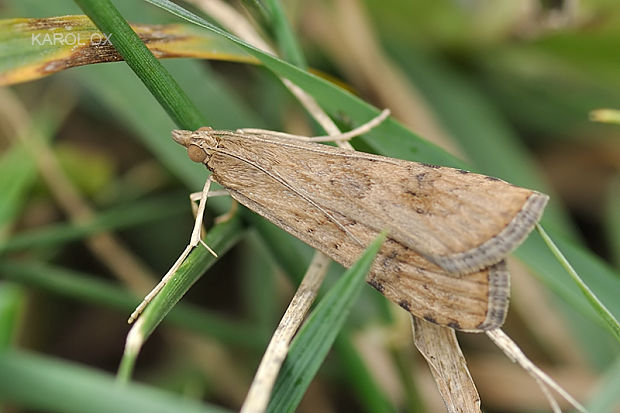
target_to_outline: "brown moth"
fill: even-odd
[[[522,242],[541,216],[548,197],[538,192],[514,186],[499,179],[451,168],[406,161],[318,144],[263,131],[240,130],[233,132],[202,128],[196,131],[173,130],[173,139],[187,148],[189,157],[196,162],[204,163],[213,174],[211,178],[229,191],[234,199],[343,265],[350,266],[383,228],[389,228],[389,235],[371,268],[367,281],[388,298],[415,315],[435,323],[466,331],[485,331],[501,326],[506,315],[509,295],[509,275],[503,259]]]

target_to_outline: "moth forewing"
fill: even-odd
[[[496,328],[503,323],[507,308],[509,277],[502,259],[530,232],[542,212],[547,196],[493,178],[458,170],[399,160],[259,133],[200,130],[195,132],[177,131],[173,138],[188,148],[191,159],[204,163],[213,173],[213,179],[229,190],[233,198],[345,266],[350,265],[383,228],[390,228],[389,236],[372,267],[367,281],[390,299],[416,315],[439,324],[467,331],[478,331]]]
[[[499,261],[512,251],[529,233],[541,215],[548,197],[535,191],[514,186],[498,179],[461,170],[405,161],[306,142],[261,134],[249,134],[211,132],[220,138],[214,153],[244,160],[246,167],[256,168],[271,176],[273,181],[292,188],[301,196],[311,199],[316,205],[364,223],[378,231],[387,226],[391,228],[390,236],[451,272],[463,274],[482,269]]]

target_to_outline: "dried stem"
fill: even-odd
[[[487,336],[505,353],[508,358],[517,363],[536,380],[544,394],[546,395],[555,413],[560,411],[558,404],[549,391],[549,388],[554,390],[579,411],[585,413],[585,408],[558,384],[529,360],[516,344],[500,329],[496,329],[486,332]]]

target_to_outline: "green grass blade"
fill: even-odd
[[[616,268],[620,269],[620,176],[618,176],[610,183],[607,197],[606,210],[607,219],[604,221],[607,223],[606,232],[610,247],[610,254],[613,262]]]
[[[197,401],[140,384],[129,384],[125,386],[119,386],[112,376],[95,370],[67,362],[23,352],[9,351],[0,354],[0,399],[4,402],[39,411],[56,411],[81,413],[85,412],[96,413],[124,413],[144,412],[155,413],[180,412],[209,413],[226,412],[226,410],[203,404]]]
[[[0,202],[0,243],[6,239],[10,231],[12,223],[20,213],[23,205],[26,201],[26,196],[28,191],[36,181],[37,173],[37,168],[34,160],[22,143],[20,139],[16,139],[14,144],[0,156],[0,194],[2,194],[2,202]],[[44,110],[40,110],[33,114],[30,127],[23,133],[27,134],[36,133],[48,141],[67,114],[62,110],[52,112],[48,106]]]
[[[141,301],[141,297],[137,297],[125,289],[113,283],[92,275],[33,261],[25,261],[9,260],[0,262],[0,273],[3,278],[25,286],[29,286],[91,305],[98,305],[121,311],[124,315],[129,315]],[[224,344],[260,349],[266,341],[264,334],[258,334],[256,330],[250,323],[234,321],[187,304],[179,303],[166,318],[167,323],[217,339]]]
[[[112,35],[111,40],[116,49],[164,108],[179,127],[194,130],[208,123],[205,120],[186,94],[182,90],[174,78],[165,70],[160,62],[152,54],[109,0],[74,0],[105,35]]]
[[[179,127],[186,129],[196,129],[206,124],[197,109],[172,77],[139,39],[109,0],[75,0],[102,32],[113,36],[113,44],[128,64],[140,78]],[[140,327],[140,334],[143,339],[147,338],[170,310],[181,298],[186,291],[214,260],[203,248],[197,248],[190,255],[173,279],[148,307],[142,317]],[[241,226],[238,220],[234,219],[212,229],[205,241],[220,252],[231,246],[237,239],[240,234]],[[127,372],[126,366],[133,364],[138,353],[129,352],[125,354],[121,363],[121,369]],[[215,243],[221,232],[225,235],[224,240],[218,239]]]
[[[605,376],[598,384],[595,393],[590,397],[590,401],[586,406],[589,413],[606,413],[616,411],[620,403],[620,394],[617,389],[620,389],[620,356],[607,370]]]
[[[177,271],[174,276],[162,289],[146,308],[132,329],[130,335],[136,338],[128,339],[119,369],[118,378],[125,383],[129,378],[142,345],[158,326],[164,318],[211,264],[216,260],[200,243],[190,254]],[[203,241],[218,253],[222,254],[229,248],[237,242],[237,238],[241,233],[241,222],[235,217],[210,229]]]
[[[268,409],[269,412],[283,412],[294,411],[306,390],[319,368],[336,338],[364,284],[365,277],[385,238],[385,234],[381,234],[367,249],[356,263],[344,274],[319,303],[300,330],[292,343],[286,360],[278,377]]]
[[[32,249],[44,247],[54,247],[104,231],[113,231],[146,224],[183,213],[189,214],[189,203],[184,201],[177,195],[137,201],[127,205],[115,207],[107,211],[101,211],[89,221],[77,224],[73,223],[65,223],[20,233],[0,244],[0,254],[26,249]]]
[[[3,178],[0,181],[0,192],[2,195],[2,202],[0,202],[0,241],[6,240],[12,224],[21,211],[21,208],[26,198],[27,191],[35,181],[36,175],[36,168],[33,162],[29,160],[26,150],[20,143],[14,145],[0,156],[0,174]]]
[[[143,319],[141,331],[142,336],[146,339],[161,322],[166,315],[183,296],[187,291],[203,274],[206,269],[217,260],[200,244],[191,253],[172,279],[160,292],[145,310],[141,317]],[[221,255],[236,243],[242,227],[239,218],[234,218],[210,228],[204,242]]]
[[[25,297],[23,289],[19,286],[15,284],[6,282],[0,283],[0,353],[8,349],[14,342],[15,336],[18,331],[18,325],[22,309],[24,305]]]
[[[307,63],[302,51],[285,14],[280,1],[278,0],[267,0],[267,4],[271,12],[272,17],[271,26],[274,30],[274,33],[279,45],[279,49],[285,60],[301,68],[307,68]]]
[[[144,0],[186,20],[222,35],[243,48],[262,62],[264,66],[279,76],[288,78],[316,99],[323,109],[330,113],[336,114],[344,112],[355,123],[362,124],[379,115],[380,111],[357,97],[325,80],[304,71],[288,63],[261,51],[168,0]],[[436,164],[464,168],[465,164],[460,160],[450,155],[436,146],[422,139],[394,120],[390,118],[364,136],[376,152],[386,155],[403,159],[419,160]]]
[[[574,281],[595,311],[606,324],[607,327],[620,343],[620,325],[612,314],[584,282],[572,266],[552,240],[544,230],[541,225],[537,225],[537,229],[543,238],[549,248]]]
[[[357,396],[364,406],[366,411],[371,412],[379,413],[383,412],[388,413],[395,410],[383,393],[379,391],[379,387],[370,373],[367,368],[364,361],[353,344],[346,330],[336,338],[334,345],[334,349],[338,352],[339,360],[344,367],[344,372],[354,387]]]

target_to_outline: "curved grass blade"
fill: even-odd
[[[29,81],[73,67],[105,62],[111,62],[123,60],[105,35],[101,33],[88,17],[79,15],[37,19],[33,18],[23,18],[0,20],[0,86]],[[131,27],[154,55],[158,58],[188,57],[249,63],[258,63],[256,59],[220,36],[192,25],[184,24],[156,25],[132,24]],[[109,40],[114,40],[112,35]]]
[[[217,260],[200,245],[189,255],[186,261],[179,269],[173,280],[167,284],[150,304],[141,316],[143,320],[141,332],[145,338],[151,334],[167,314],[187,291],[213,263]],[[234,245],[242,232],[241,221],[236,217],[210,228],[204,241],[221,255]]]
[[[385,233],[382,233],[366,250],[359,259],[336,283],[319,303],[304,324],[291,344],[288,356],[277,379],[271,401],[268,407],[268,412],[289,412],[295,410],[335,340],[364,284],[365,277],[375,257],[385,238]]]
[[[207,268],[217,260],[199,244],[190,254],[172,278],[149,304],[129,333],[125,350],[119,369],[119,379],[125,381],[129,379],[136,359],[143,343],[153,332],[165,317],[190,288],[202,275]],[[237,216],[225,222],[218,224],[210,229],[204,241],[208,245],[221,255],[236,243],[242,232],[242,226]]]
[[[544,230],[541,225],[537,225],[537,229],[547,245],[570,276],[581,291],[600,318],[618,341],[620,342],[620,325],[613,315],[584,282],[579,275],[552,240]]]

